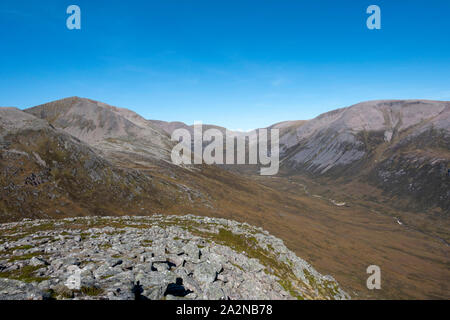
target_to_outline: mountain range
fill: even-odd
[[[367,298],[450,298],[448,284],[448,258],[450,197],[450,102],[418,100],[385,100],[365,102],[325,113],[313,119],[281,122],[268,127],[280,130],[280,171],[277,176],[260,177],[253,166],[190,165],[181,167],[171,163],[170,154],[175,142],[170,139],[171,133],[178,128],[193,130],[191,126],[181,122],[169,122],[145,119],[132,111],[85,98],[71,97],[22,110],[15,108],[0,108],[0,222],[15,221],[25,218],[55,218],[75,216],[109,215],[186,214],[213,216],[247,222],[263,227],[284,240],[289,248],[313,263],[319,271],[332,274],[352,296]],[[380,264],[386,284],[379,293],[365,288],[365,268],[371,264]],[[207,124],[223,132],[225,128]]]

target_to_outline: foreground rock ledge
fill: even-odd
[[[28,220],[0,225],[0,299],[167,299],[349,299],[347,295],[332,277],[321,275],[306,262],[287,249],[283,242],[260,228],[224,219],[191,216],[170,216],[155,215],[147,217],[87,217],[58,220]],[[81,283],[78,288],[69,289],[68,279],[75,270],[80,274]]]

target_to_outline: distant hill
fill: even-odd
[[[150,160],[170,160],[170,154],[173,144],[168,137],[167,133],[132,111],[127,109],[119,108],[85,98],[72,97],[37,106],[24,111],[47,121],[54,126],[62,129],[68,133],[89,144],[100,149],[106,153],[129,152],[138,154]]]

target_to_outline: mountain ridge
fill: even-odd
[[[361,102],[350,106],[326,112],[310,120],[289,120],[270,125],[268,129],[280,129],[280,153],[281,173],[288,176],[302,174],[321,179],[335,179],[342,180],[342,177],[367,180],[369,184],[378,187],[388,194],[393,190],[393,196],[402,198],[399,206],[414,210],[428,209],[436,206],[446,211],[450,210],[450,195],[445,192],[450,187],[445,175],[445,169],[450,167],[450,158],[447,153],[433,150],[450,150],[450,117],[450,101],[411,99],[409,100],[377,100]],[[171,122],[145,119],[133,111],[85,98],[70,97],[23,110],[25,112],[43,119],[96,148],[110,160],[122,163],[133,163],[137,166],[146,165],[151,166],[161,161],[170,163],[170,152],[174,145],[170,138],[171,133],[176,129],[182,128],[188,130],[193,138],[193,126],[180,122]],[[405,178],[412,180],[415,187],[405,187],[404,179],[397,180],[397,174],[388,168],[394,161],[400,172],[407,171]],[[259,166],[221,166],[234,172],[249,174],[256,172]],[[418,167],[432,163],[432,178],[421,176]],[[429,193],[424,186],[438,180],[442,180],[441,186]],[[228,129],[218,126],[205,124],[203,130],[214,128],[226,134]],[[436,153],[444,157],[435,157]]]
[[[168,214],[191,214],[236,220],[263,227],[284,240],[291,249],[314,264],[322,272],[332,274],[352,296],[356,293],[363,297],[446,297],[449,293],[441,283],[448,273],[447,247],[449,242],[447,204],[448,179],[443,170],[448,167],[447,107],[433,120],[392,133],[391,141],[385,141],[385,131],[337,132],[355,140],[342,149],[338,143],[327,149],[327,141],[333,142],[333,132],[323,118],[318,131],[312,132],[317,139],[293,140],[292,147],[282,149],[282,164],[279,176],[264,178],[235,166],[231,169],[212,165],[174,166],[169,159],[171,145],[168,132],[147,126],[147,120],[122,108],[108,108],[99,103],[75,98],[72,102],[84,104],[91,112],[84,112],[68,100],[43,105],[27,112],[14,108],[0,108],[0,186],[3,192],[0,196],[0,221],[15,221],[25,218],[61,218],[69,216],[116,215],[143,215],[146,211]],[[309,163],[290,162],[290,157],[306,150],[317,160],[329,151],[333,154],[363,152],[364,158],[344,166],[334,166],[322,174]],[[385,279],[393,285],[380,292],[369,292],[364,285],[367,276],[363,267],[371,260],[383,265]],[[281,129],[281,143],[285,145],[300,131],[312,126],[310,121],[294,121],[272,125]],[[308,149],[308,142],[325,148]],[[415,106],[426,107],[428,102],[416,102]],[[73,108],[77,112],[63,113],[64,108]],[[397,272],[398,267],[405,271],[404,275]],[[433,130],[434,122],[440,130]]]

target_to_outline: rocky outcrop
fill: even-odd
[[[259,228],[229,220],[194,216],[167,216],[155,215],[147,217],[99,217],[28,221],[0,225],[1,236],[0,249],[0,299],[296,299],[345,299],[349,298],[332,277],[319,274],[313,267],[286,248],[282,241]]]

